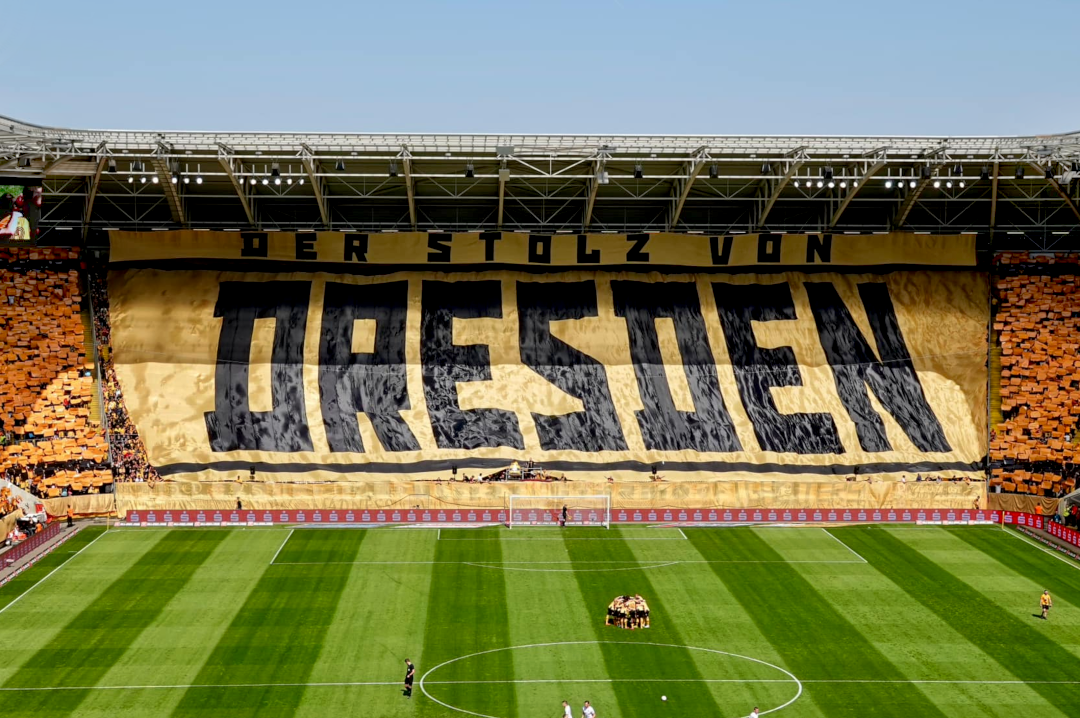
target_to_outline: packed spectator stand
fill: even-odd
[[[1000,351],[1000,375],[991,376],[992,382],[1000,382],[1000,420],[993,425],[989,444],[992,490],[1059,498],[1075,489],[1080,446],[1076,423],[1080,413],[1080,302],[1080,255],[1070,254],[1004,253],[997,255],[993,278],[994,308],[992,331],[997,341],[991,352]]]
[[[111,490],[112,479],[106,438],[93,411],[94,382],[92,352],[88,354],[81,317],[82,298],[80,288],[79,259],[77,250],[46,248],[0,249],[0,357],[5,365],[0,380],[0,475],[41,498]]]

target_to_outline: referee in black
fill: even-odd
[[[404,681],[404,688],[403,695],[407,698],[411,698],[415,673],[415,666],[409,659],[405,659],[407,671]]]
[[[568,520],[568,506],[564,505],[561,512],[561,527],[565,527]]]

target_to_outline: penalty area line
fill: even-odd
[[[1065,563],[1074,569],[1080,570],[1080,566],[1076,562],[1061,555],[1057,552],[1040,545],[1017,531],[1004,528],[1006,534],[1014,537]]]
[[[826,528],[820,529],[827,535],[845,548],[855,556],[863,563],[869,563],[868,561],[839,538],[829,532]]]
[[[290,529],[290,530],[281,544],[278,548],[271,560],[270,565],[275,565],[276,560],[285,546],[288,542],[296,529]]]

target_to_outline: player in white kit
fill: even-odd
[[[563,714],[564,718],[572,718],[572,710],[568,701],[563,700],[562,704],[563,708]]]
[[[591,706],[590,702],[586,700],[583,707],[582,712],[582,718],[596,718],[596,713],[595,709]]]

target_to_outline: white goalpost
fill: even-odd
[[[508,519],[507,524],[508,528],[527,526],[554,527],[564,526],[573,527],[599,527],[610,528],[611,516],[611,499],[609,495],[561,496],[528,496],[510,494],[509,499]],[[566,517],[564,522],[564,507]]]

